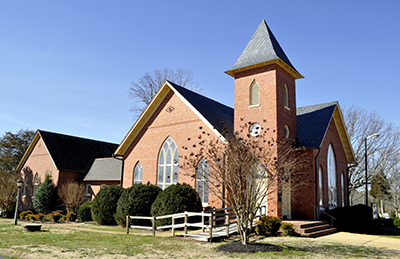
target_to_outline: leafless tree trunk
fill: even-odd
[[[209,172],[209,179],[210,191],[221,200],[225,199],[228,206],[232,208],[237,217],[238,228],[243,244],[248,244],[253,221],[256,214],[261,205],[277,196],[277,192],[281,190],[281,181],[287,179],[291,179],[291,186],[292,190],[296,187],[296,183],[300,183],[301,169],[310,165],[301,151],[292,148],[291,144],[286,141],[278,141],[268,137],[268,129],[262,129],[263,133],[255,137],[250,136],[247,132],[250,125],[249,123],[245,123],[240,131],[235,133],[235,136],[228,137],[224,140],[213,138],[211,134],[200,128],[200,135],[196,140],[189,139],[189,146],[194,147],[197,151],[192,153],[188,156],[184,156],[184,166],[187,171],[195,172],[199,170],[198,164],[200,160],[204,158],[208,164]],[[190,175],[195,178],[197,173]],[[226,198],[225,196],[224,188],[226,191]]]
[[[12,206],[12,205],[16,203],[17,187],[17,182],[19,178],[20,177],[18,173],[12,172],[14,173],[0,173],[0,208],[4,211],[5,215],[6,215],[8,211]]]
[[[76,213],[79,206],[83,203],[85,192],[86,190],[84,185],[76,182],[72,180],[69,180],[66,182],[58,188],[58,191],[60,199],[64,202],[69,212],[73,212]]]

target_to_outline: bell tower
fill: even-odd
[[[226,73],[234,77],[235,81],[234,124],[235,132],[239,130],[245,122],[251,122],[253,126],[249,128],[250,135],[257,135],[258,124],[265,128],[269,128],[271,133],[275,140],[283,137],[287,137],[294,140],[296,137],[296,99],[295,80],[303,77],[294,67],[289,60],[264,19],[263,19],[242,53],[236,62]],[[274,129],[276,133],[272,133]]]
[[[235,133],[241,130],[245,124],[250,122],[249,128],[247,129],[251,136],[256,136],[261,133],[261,128],[269,129],[265,138],[277,140],[288,138],[290,142],[295,140],[297,136],[296,111],[296,91],[295,80],[303,77],[294,67],[291,63],[273,34],[266,22],[262,20],[246,47],[236,62],[226,73],[234,77],[235,81],[234,124],[234,129]],[[291,218],[291,200],[290,179],[285,181],[278,180],[279,191],[273,193],[268,202],[268,214],[271,215],[289,219]]]

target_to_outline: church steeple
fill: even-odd
[[[226,73],[232,76],[235,76],[235,73],[258,67],[267,65],[268,64],[277,63],[295,77],[296,79],[303,78],[303,77],[294,67],[286,55],[270,29],[267,24],[265,20],[263,19],[242,53],[236,62]]]

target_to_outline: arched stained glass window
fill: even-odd
[[[35,196],[37,191],[39,188],[39,177],[37,172],[34,179],[34,185],[33,196]]]
[[[142,166],[140,162],[138,162],[135,167],[134,172],[134,184],[137,184],[142,183],[143,171],[143,170]]]
[[[328,178],[329,198],[329,205],[330,209],[333,208],[337,207],[337,196],[336,171],[336,167],[335,158],[333,150],[332,145],[329,145],[328,152],[328,167],[327,165],[328,171]]]
[[[199,194],[200,198],[202,202],[203,206],[208,206],[209,188],[209,167],[206,160],[202,158],[199,163],[197,168],[196,181],[196,189]]]
[[[285,108],[289,108],[289,96],[287,84],[285,84],[284,87],[284,104]]]
[[[259,105],[260,103],[260,93],[259,84],[255,81],[254,80],[250,87],[250,103],[249,105],[251,106],[255,105]]]
[[[175,143],[171,137],[168,137],[163,144],[160,150],[158,161],[158,172],[157,183],[160,188],[164,189],[172,184],[176,184],[178,182],[179,164],[179,155],[177,147]]]
[[[322,207],[323,207],[323,180],[322,169],[320,166],[319,171],[319,206]]]

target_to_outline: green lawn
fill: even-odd
[[[87,224],[77,227],[69,228],[68,224],[43,224],[42,232],[22,232],[22,225],[14,226],[10,220],[0,220],[0,255],[18,258],[124,258],[132,257],[139,258],[279,258],[283,257],[296,258],[304,257],[311,258],[348,258],[361,257],[368,258],[373,257],[396,258],[400,257],[400,252],[381,248],[375,248],[323,241],[317,239],[278,237],[253,239],[253,241],[262,242],[282,246],[283,252],[276,253],[230,254],[218,252],[216,248],[225,242],[233,242],[229,240],[218,243],[210,243],[191,241],[183,238],[155,237],[141,234],[150,232],[136,231],[132,234],[125,235],[125,228],[100,226]],[[106,231],[111,233],[104,233],[98,231]]]

